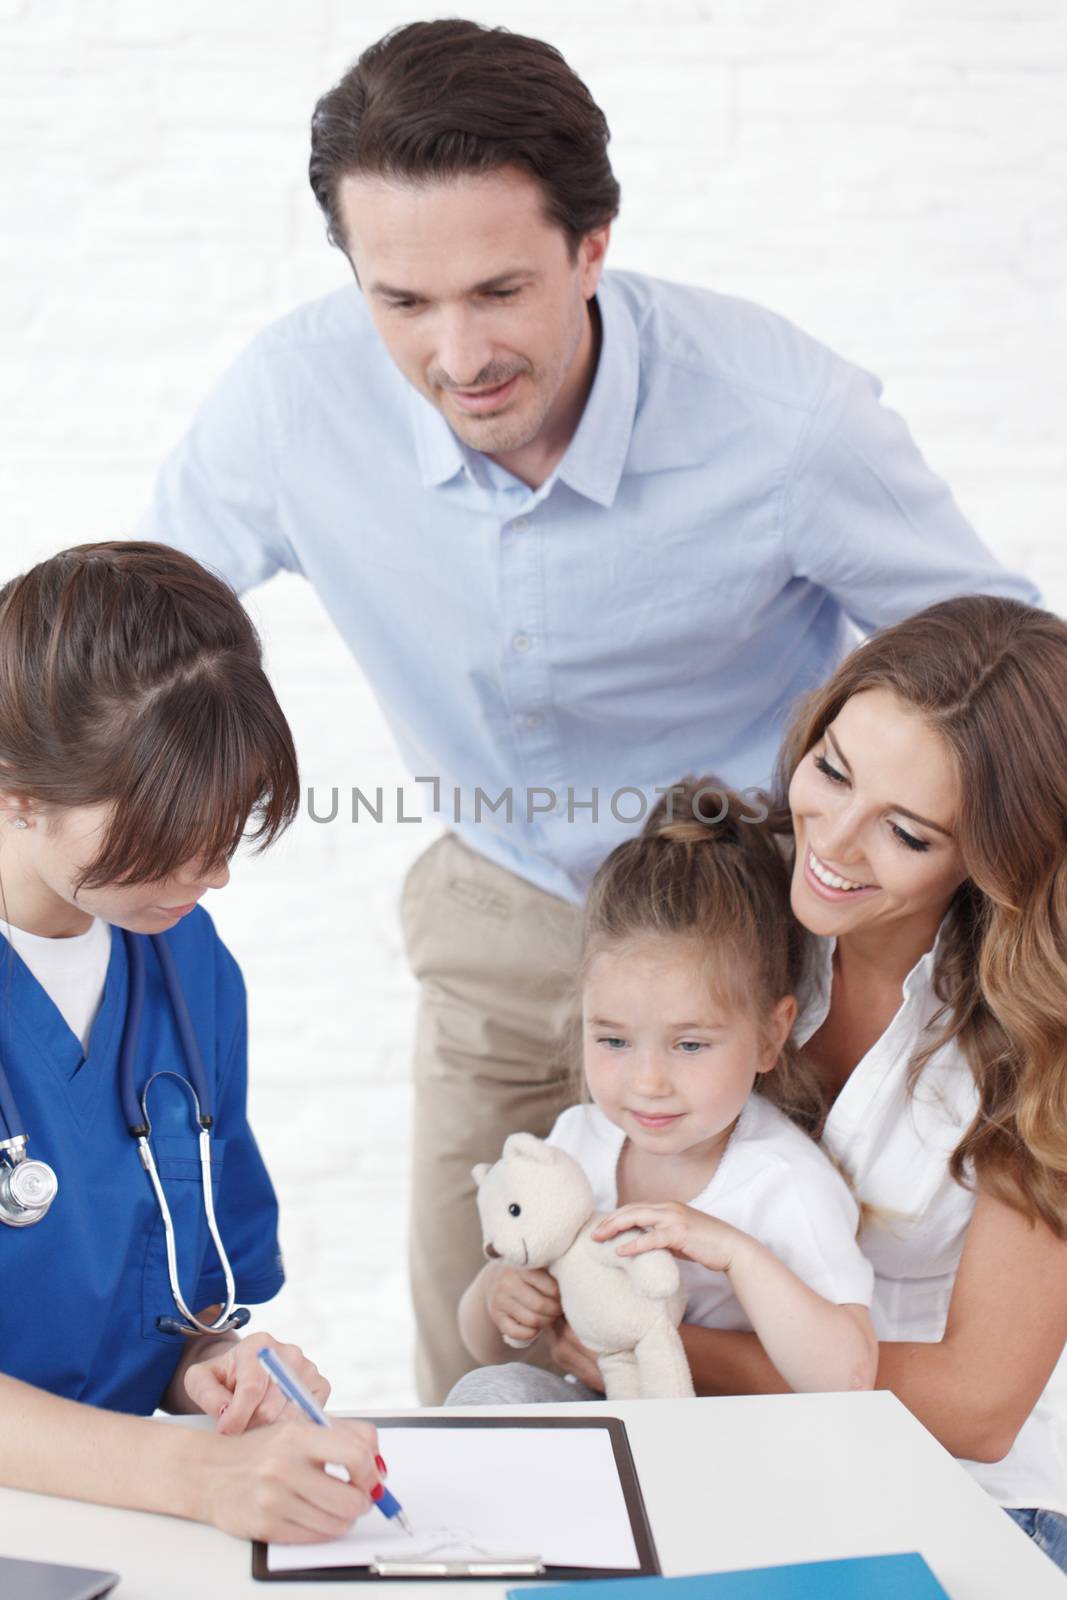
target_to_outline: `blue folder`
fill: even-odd
[[[556,1600],[950,1600],[921,1555],[910,1553],[772,1567],[687,1577],[620,1579],[571,1583],[539,1589],[537,1593]],[[509,1590],[508,1600],[530,1600],[530,1590]]]

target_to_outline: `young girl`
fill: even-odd
[[[342,1533],[380,1491],[374,1429],[348,1422],[324,1431],[280,1416],[284,1404],[255,1359],[268,1334],[238,1339],[234,1300],[267,1301],[282,1285],[275,1196],[245,1115],[246,1009],[241,974],[198,902],[208,888],[221,888],[250,816],[260,849],[273,841],[294,817],[300,788],[290,731],[261,668],[257,636],[232,592],[189,558],[154,544],[83,545],[44,562],[0,591],[0,1295],[0,1484],[198,1518],[241,1536],[303,1542]],[[192,1431],[140,1420],[157,1408],[214,1415],[215,1432]],[[322,1401],[330,1387],[297,1348],[277,1347]],[[344,1463],[350,1484],[325,1474],[325,1461]],[[173,1218],[174,1260],[165,1233],[164,1210]]]
[[[685,781],[660,802],[640,835],[612,851],[593,880],[585,911],[581,971],[584,1071],[592,1101],[563,1112],[548,1139],[576,1157],[592,1183],[596,1208],[613,1213],[597,1229],[602,1240],[636,1226],[647,1231],[618,1247],[620,1255],[665,1247],[681,1258],[689,1325],[754,1331],[786,1383],[795,1390],[861,1389],[872,1385],[877,1351],[868,1312],[873,1273],[855,1243],[859,1211],[845,1183],[813,1141],[757,1090],[766,1074],[797,1071],[788,1039],[795,1017],[803,947],[790,911],[788,871],[772,838],[742,799],[709,780]],[[584,1351],[586,1386],[516,1362],[505,1340],[532,1342],[562,1316],[557,1286],[550,1274],[491,1263],[482,1269],[460,1303],[460,1331],[471,1353],[484,1363],[511,1363],[469,1374],[451,1391],[450,1403],[589,1398],[601,1387],[596,1367]]]

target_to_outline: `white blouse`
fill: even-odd
[[[836,1304],[871,1304],[873,1273],[857,1242],[858,1207],[844,1180],[814,1142],[769,1101],[753,1093],[744,1106],[709,1185],[689,1204],[757,1238],[819,1295]],[[546,1141],[572,1154],[589,1178],[597,1211],[610,1212],[618,1207],[617,1170],[626,1135],[593,1104],[581,1104],[562,1112]],[[688,1295],[685,1321],[704,1327],[751,1331],[751,1325],[725,1274],[681,1260],[681,1278]]]
[[[876,1273],[872,1315],[878,1338],[888,1341],[936,1342],[943,1336],[952,1289],[975,1204],[975,1193],[952,1180],[947,1162],[977,1110],[977,1091],[969,1065],[956,1043],[944,1046],[930,1058],[910,1095],[907,1088],[908,1068],[926,1028],[941,1004],[932,988],[936,943],[905,979],[902,1004],[887,1029],[853,1070],[830,1110],[822,1143],[848,1176],[866,1210],[858,1238]],[[995,1464],[963,1462],[983,1487],[1004,1506],[1044,1508],[1067,1514],[1067,1360],[1062,1358],[1007,1456]],[[815,971],[794,1034],[801,1045],[819,1028],[829,1009],[834,939],[818,939]]]

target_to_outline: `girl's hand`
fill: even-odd
[[[204,1413],[215,1418],[218,1433],[236,1435],[277,1421],[291,1404],[257,1359],[257,1351],[264,1346],[272,1348],[321,1405],[328,1399],[331,1386],[296,1345],[280,1343],[267,1333],[255,1333],[220,1348],[188,1366],[184,1376],[185,1389],[191,1401]]]
[[[665,1249],[712,1270],[729,1272],[737,1254],[749,1241],[749,1236],[734,1227],[689,1206],[676,1202],[647,1204],[640,1203],[624,1206],[602,1221],[591,1235],[595,1240],[605,1241],[624,1231],[635,1227],[646,1230],[641,1236],[624,1242],[616,1251],[621,1256],[631,1256],[657,1249]]]
[[[594,1353],[579,1340],[566,1320],[561,1317],[553,1326],[549,1336],[549,1345],[552,1361],[562,1372],[571,1374],[589,1387],[600,1393],[604,1393],[604,1382]]]
[[[289,1543],[308,1543],[341,1537],[381,1494],[377,1431],[367,1423],[339,1420],[328,1431],[301,1417],[231,1439],[207,1438],[207,1460],[200,1475],[200,1518],[237,1537]],[[345,1468],[351,1481],[345,1482],[324,1470],[328,1462]]]
[[[522,1345],[531,1343],[544,1328],[548,1327],[561,1316],[561,1304],[557,1282],[547,1271],[515,1268],[503,1263],[493,1263],[487,1285],[485,1304],[492,1322],[506,1341]]]

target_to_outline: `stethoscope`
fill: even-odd
[[[214,1100],[172,953],[162,935],[138,935],[122,930],[127,952],[129,992],[119,1066],[120,1095],[124,1117],[162,1215],[170,1290],[180,1317],[160,1316],[155,1320],[160,1332],[192,1336],[225,1332],[244,1326],[250,1318],[249,1309],[236,1307],[233,1272],[219,1233],[213,1201],[211,1142]],[[173,1219],[152,1152],[148,1096],[155,1081],[172,1077],[188,1094],[198,1135],[202,1197],[208,1229],[224,1276],[227,1300],[213,1323],[201,1322],[189,1307],[180,1289]],[[15,1227],[31,1226],[43,1218],[58,1194],[58,1178],[50,1164],[27,1156],[28,1140],[5,1071],[0,1063],[0,1136],[0,1204],[0,1222]],[[135,1065],[145,1000],[145,940],[149,937],[156,953],[189,1075],[167,1069],[151,1074],[138,1098],[135,1086]]]

